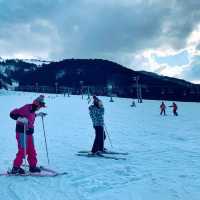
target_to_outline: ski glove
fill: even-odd
[[[43,117],[47,115],[47,113],[41,112],[37,113],[36,116],[38,116]]]
[[[25,125],[29,124],[28,123],[28,119],[24,117],[18,117],[17,121],[24,124]]]

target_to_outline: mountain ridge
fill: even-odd
[[[164,76],[162,76],[152,72],[142,71],[135,71],[112,61],[101,59],[73,59],[66,59],[59,61],[50,61],[32,60],[32,62],[25,60],[16,59],[0,60],[0,79],[10,84],[14,81],[19,83],[19,86],[35,85],[36,83],[41,86],[45,86],[54,87],[56,83],[58,86],[69,87],[80,92],[81,87],[85,86],[96,88],[101,88],[103,95],[108,95],[108,91],[105,91],[108,85],[112,85],[113,91],[117,96],[136,98],[136,87],[141,87],[143,97],[151,99],[167,99],[176,100],[195,101],[199,101],[200,97],[200,85],[191,83],[191,82],[180,79]],[[93,92],[98,93],[95,89]],[[196,95],[190,95],[194,93]]]

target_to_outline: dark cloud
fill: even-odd
[[[171,0],[165,1],[159,0],[138,0],[134,1],[130,0],[117,1],[111,0],[76,0],[72,1],[58,0],[57,1],[51,0],[43,1],[45,0],[0,0],[0,55],[26,51],[36,56],[40,52],[44,52],[48,55],[49,59],[70,58],[68,57],[83,58],[88,58],[92,57],[108,59],[128,65],[129,61],[124,59],[131,53],[142,51],[151,48],[156,48],[162,46],[168,46],[177,49],[184,48],[187,37],[200,21],[200,2],[195,0],[186,1],[184,0]]]

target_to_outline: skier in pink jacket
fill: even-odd
[[[33,136],[34,130],[34,124],[35,118],[36,116],[40,116],[42,117],[46,115],[45,113],[41,112],[36,114],[35,112],[39,110],[40,108],[45,107],[44,99],[44,95],[41,95],[33,101],[32,104],[27,104],[20,108],[15,109],[10,112],[10,117],[15,120],[16,120],[16,136],[18,147],[18,152],[17,152],[15,160],[13,162],[13,167],[11,171],[12,174],[23,174],[26,172],[25,171],[21,166],[26,152],[28,162],[29,164],[29,171],[34,173],[35,172],[39,172],[41,171],[39,167],[37,167],[37,156],[34,145],[34,140]]]

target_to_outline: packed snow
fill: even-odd
[[[51,168],[60,172],[68,172],[67,175],[55,177],[12,177],[0,176],[0,200],[15,200],[99,200],[105,199],[114,200],[199,200],[200,196],[200,134],[199,111],[199,103],[177,102],[179,116],[176,117],[172,115],[171,108],[167,107],[167,116],[160,116],[159,111],[160,101],[146,100],[141,104],[136,104],[136,107],[131,107],[132,99],[115,98],[113,103],[109,102],[109,97],[100,97],[103,101],[105,109],[105,122],[113,146],[112,148],[107,137],[106,144],[107,148],[114,151],[129,152],[129,155],[114,155],[117,157],[126,157],[128,160],[110,160],[102,158],[95,158],[81,157],[74,155],[81,150],[90,150],[94,139],[94,132],[88,112],[88,107],[87,96],[82,100],[81,96],[64,97],[63,95],[45,94],[47,107],[42,110],[49,114],[45,119],[45,127],[50,160],[50,165],[48,166],[47,162],[41,118],[36,119],[34,136],[36,149],[37,149],[39,165],[43,165]],[[1,126],[0,143],[1,149],[0,158],[0,169],[1,173],[12,167],[12,162],[15,156],[17,149],[15,137],[15,121],[9,117],[9,112],[13,109],[32,102],[39,94],[29,93],[5,92],[1,91],[0,94],[1,111],[0,116]],[[165,102],[169,106],[173,102]]]

